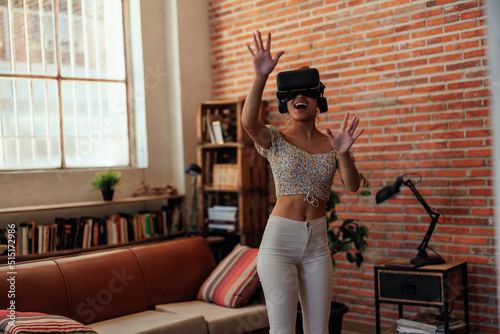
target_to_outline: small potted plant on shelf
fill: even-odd
[[[327,232],[328,242],[330,249],[333,271],[334,275],[337,272],[336,257],[342,254],[346,254],[346,258],[350,263],[354,263],[359,268],[364,260],[363,255],[367,249],[366,237],[368,236],[369,231],[367,227],[353,219],[347,219],[343,221],[341,225],[334,225],[338,218],[335,210],[336,204],[340,203],[340,196],[332,189],[329,199],[326,204]],[[331,308],[329,330],[329,334],[340,334],[341,331],[343,315],[349,310],[346,305],[340,302],[332,301]],[[360,176],[362,187],[361,196],[368,196],[371,194],[369,190],[369,184],[366,178],[360,172]],[[298,312],[298,320],[296,330],[297,334],[302,333],[302,315],[300,309]]]
[[[121,173],[112,171],[109,171],[104,173],[96,173],[96,179],[90,183],[92,184],[96,190],[101,190],[104,201],[110,201],[113,199],[114,191],[115,186],[119,184],[121,177]]]

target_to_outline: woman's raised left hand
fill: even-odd
[[[363,133],[364,129],[356,130],[359,124],[359,118],[355,116],[349,123],[349,113],[346,113],[343,120],[342,125],[340,129],[336,135],[333,135],[330,129],[326,128],[326,132],[330,139],[331,143],[333,147],[339,154],[343,154],[347,153],[357,138]]]

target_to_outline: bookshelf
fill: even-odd
[[[160,195],[158,196],[136,197],[117,199],[110,201],[97,201],[75,202],[66,203],[50,204],[31,206],[27,206],[4,208],[0,208],[0,214],[20,213],[24,212],[43,211],[63,209],[70,209],[90,207],[100,206],[121,205],[119,204],[133,203],[153,201],[173,199],[181,199],[184,197],[181,195]]]
[[[95,222],[99,222],[101,229],[99,236],[93,235],[95,241],[84,246],[76,242],[76,236],[68,235],[74,242],[71,247],[62,244],[61,237],[65,234],[61,230],[67,229],[67,225],[57,225],[59,218],[55,218],[53,223],[48,224],[35,221],[27,224],[32,226],[29,236],[32,247],[27,254],[19,250],[22,228],[26,228],[27,222],[20,219],[8,224],[16,226],[16,261],[19,262],[57,256],[61,256],[137,244],[163,240],[185,235],[185,226],[182,215],[182,206],[184,199],[184,195],[157,195],[116,199],[112,201],[93,201],[62,203],[4,208],[0,208],[0,215],[38,213],[58,210],[58,215],[67,223],[71,220],[77,227],[85,225],[80,221],[87,220],[91,227]],[[162,207],[158,210],[138,210],[134,212],[127,212],[128,220],[120,222],[123,230],[128,228],[128,232],[119,231],[120,224],[106,222],[111,216],[119,217],[118,213],[126,210],[120,209],[114,214],[104,216],[100,215],[94,216],[88,212],[87,208],[106,207],[113,208],[114,205],[123,209],[123,205],[138,203],[138,204],[151,202],[156,206]],[[46,240],[50,240],[51,249],[47,249],[39,252],[38,246],[32,246],[40,243],[40,232],[43,227],[51,226],[54,230]],[[60,212],[66,210],[74,212],[76,208],[79,213],[76,218],[74,214],[69,217]],[[115,224],[113,235],[110,227]],[[147,228],[143,226],[148,219]],[[1,254],[0,259],[8,257]],[[105,238],[101,237],[105,230]],[[34,237],[37,241],[31,241]],[[89,218],[94,220],[90,223]]]
[[[207,231],[206,221],[208,217],[208,208],[218,205],[238,207],[235,230],[229,233],[239,237],[241,243],[255,247],[259,244],[267,219],[267,161],[256,152],[253,142],[241,125],[241,114],[245,100],[205,101],[198,105],[197,124],[197,157],[198,163],[202,169],[201,182],[198,183],[198,206],[200,208],[199,221],[200,230]],[[263,101],[260,110],[260,119],[265,122],[267,102]]]

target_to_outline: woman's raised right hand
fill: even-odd
[[[247,47],[252,57],[255,74],[258,76],[265,75],[269,75],[273,70],[277,64],[280,57],[285,53],[282,51],[278,52],[276,56],[272,58],[270,50],[271,42],[271,35],[272,34],[268,33],[266,45],[264,48],[264,46],[260,32],[257,30],[253,35],[255,52],[247,42]]]

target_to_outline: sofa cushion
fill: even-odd
[[[67,291],[64,277],[58,265],[52,260],[42,260],[40,261],[33,261],[16,263],[16,269],[17,275],[12,276],[11,271],[8,265],[0,266],[0,291],[2,291],[2,298],[0,298],[0,309],[6,309],[10,306],[11,298],[7,298],[7,293],[11,288],[11,283],[14,283],[13,289],[15,290],[15,306],[17,311],[21,311],[32,312],[33,311],[70,317],[69,296]]]
[[[131,248],[141,263],[147,287],[148,301],[148,309],[154,309],[154,305],[172,302],[195,300],[200,287],[216,266],[216,262],[210,249],[205,239],[199,236],[197,237],[176,239],[166,242],[151,244],[139,245]]]
[[[232,334],[249,332],[268,327],[269,325],[266,307],[264,304],[248,304],[239,308],[228,308],[214,304],[201,301],[187,301],[189,302],[173,303],[156,306],[156,310],[164,312],[188,315],[203,315],[208,327],[208,333],[213,334]]]
[[[72,257],[65,257],[55,260],[66,278],[70,302],[71,318],[86,324],[114,318],[147,310],[147,299],[146,286],[141,266],[135,254],[129,249],[116,249],[103,252],[93,252]]]
[[[66,317],[35,312],[13,312],[13,314],[8,310],[0,310],[0,332],[8,334],[33,333],[60,333],[83,334],[97,334],[94,330],[76,321]],[[10,323],[14,320],[14,324]]]
[[[203,334],[207,333],[206,323],[202,315],[177,314],[152,311],[150,310],[99,322],[87,325],[100,334],[156,334],[172,333],[181,334]]]
[[[257,273],[256,264],[258,249],[238,244],[220,263],[205,281],[198,292],[198,299],[228,307],[239,307],[248,302],[260,284]]]

